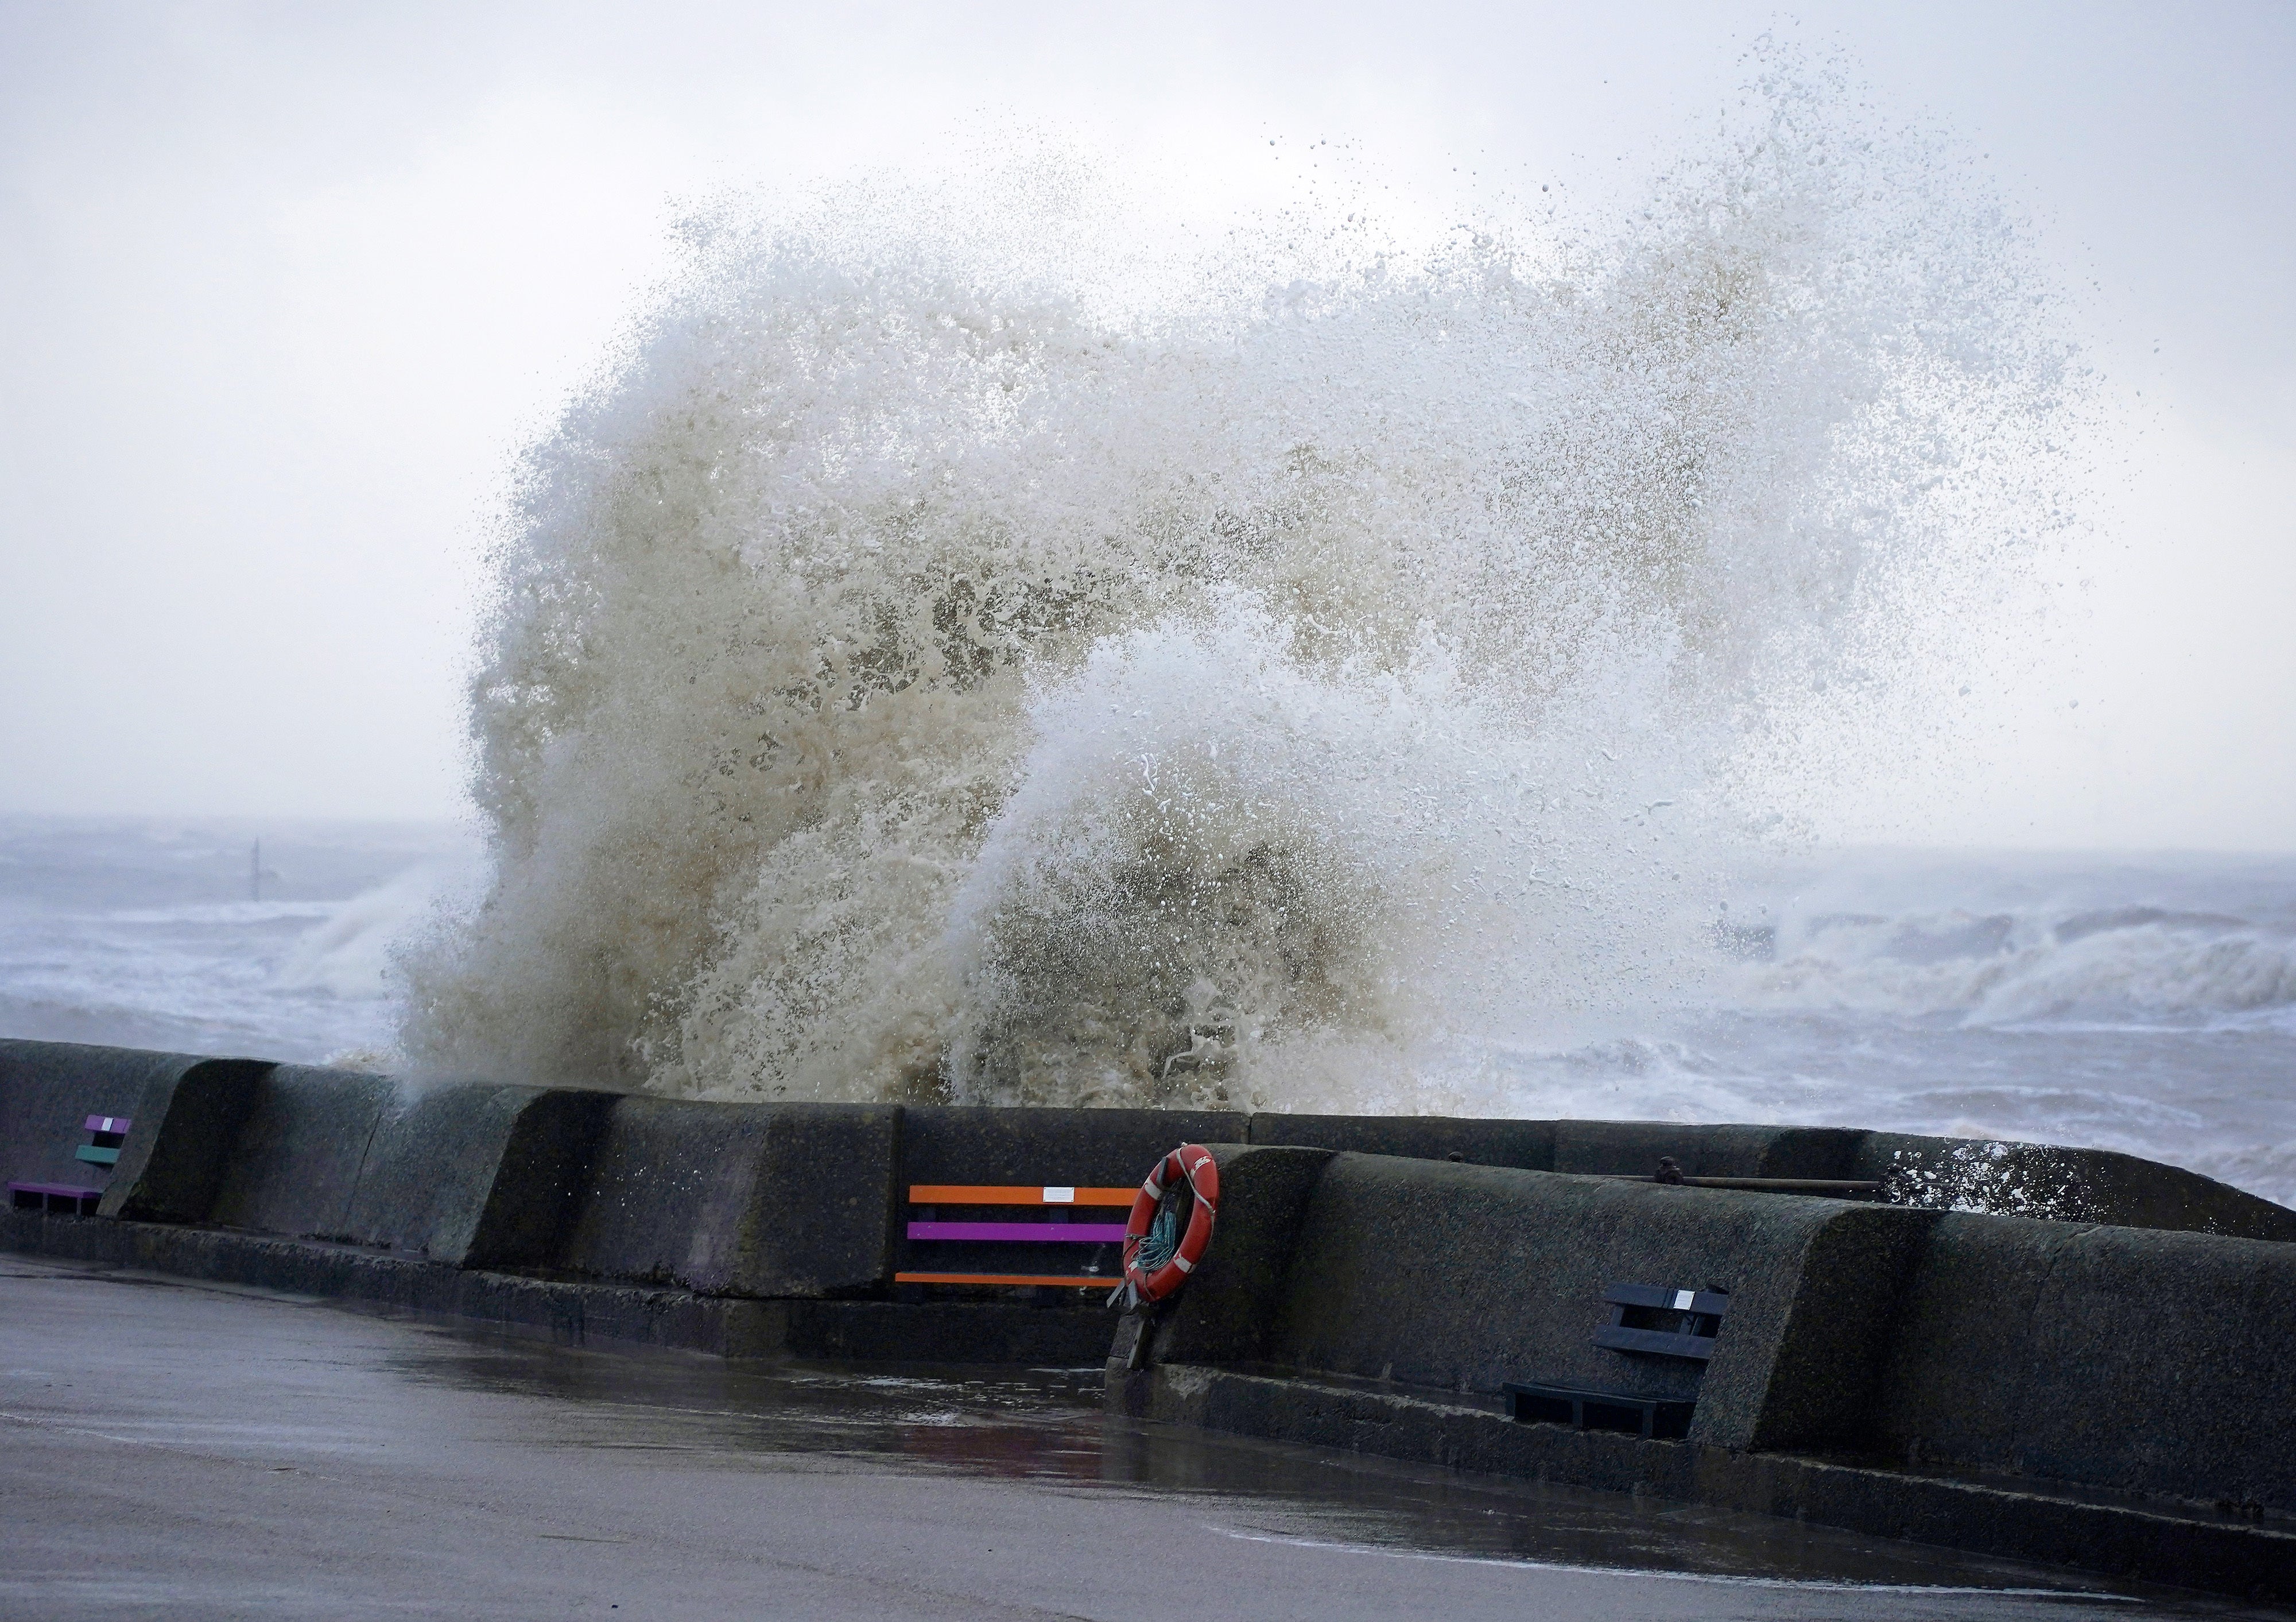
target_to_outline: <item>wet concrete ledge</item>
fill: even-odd
[[[354,1247],[213,1229],[20,1211],[0,1212],[0,1249],[332,1299],[483,1325],[574,1345],[700,1351],[730,1358],[787,1357],[850,1361],[910,1361],[1077,1368],[1100,1364],[1106,1354],[1112,1321],[1107,1314],[1009,1302],[772,1299],[705,1295],[685,1289],[496,1272]]]
[[[458,1083],[414,1092],[381,1075],[62,1044],[0,1041],[0,1157],[10,1178],[64,1181],[87,1114],[133,1116],[94,1217],[5,1213],[0,1243],[22,1250],[450,1316],[555,1338],[751,1355],[1086,1366],[1107,1355],[1113,1325],[1087,1291],[922,1290],[904,1270],[1087,1274],[1086,1244],[935,1246],[906,1237],[910,1184],[1129,1185],[1179,1140],[1211,1145],[1224,1182],[1218,1235],[1204,1264],[1112,1377],[1119,1402],[1167,1405],[1180,1422],[1515,1472],[1582,1470],[1578,1484],[1729,1504],[1881,1533],[2226,1591],[2287,1597],[2296,1519],[2296,1214],[2189,1173],[2119,1156],[1796,1127],[1242,1116],[1150,1111],[708,1103],[589,1090]],[[1647,1445],[1473,1416],[1516,1379],[1697,1402],[1687,1444]],[[1602,1289],[1617,1280],[1730,1293],[1728,1318],[1703,1367],[1597,1348]],[[1910,1178],[1902,1204],[1605,1180],[1649,1169],[1665,1153],[1693,1177]],[[1460,1396],[1392,1412],[1328,1395],[1352,1379]],[[2075,1484],[2085,1494],[1972,1486],[1974,1473]],[[2218,1502],[2251,1511],[2218,1521],[2176,1507]]]
[[[1690,1176],[1882,1181],[1893,1203],[2261,1239],[2296,1240],[2296,1213],[2194,1173],[2107,1151],[1794,1126],[1349,1116],[1168,1111],[698,1102],[578,1088],[455,1083],[413,1094],[390,1078],[332,1069],[0,1038],[0,1170],[8,1180],[102,1188],[102,1214],[337,1239],[496,1269],[554,1265],[598,1276],[668,1281],[704,1293],[834,1296],[911,1265],[899,1209],[907,1182],[1129,1184],[1176,1141],[1299,1147],[1562,1173],[1645,1175],[1668,1155]],[[77,1159],[86,1116],[132,1116],[134,1124],[108,1177]],[[957,1271],[1044,1271],[1019,1255],[988,1252],[933,1259]]]
[[[1787,1453],[1762,1453],[1515,1421],[1484,1406],[1429,1396],[1367,1390],[1305,1377],[1185,1365],[1160,1365],[1138,1371],[1111,1369],[1109,1406],[1131,1418],[1290,1443],[1326,1445],[1408,1461],[1747,1511],[1991,1556],[2066,1567],[2265,1601],[2296,1601],[2296,1524],[2262,1522],[2198,1506],[2086,1492],[2053,1484],[1957,1478]]]
[[[2296,1601],[2296,1524],[2050,1484],[1951,1477],[1819,1456],[1664,1441],[1511,1421],[1484,1399],[1390,1388],[1298,1373],[1162,1363],[1134,1371],[1109,1360],[1107,1405],[1128,1417],[1273,1441],[1335,1447],[1411,1462],[1757,1513],[1990,1556],[2062,1566],[2268,1601]],[[483,1272],[351,1247],[176,1225],[13,1211],[0,1214],[0,1248],[321,1297],[604,1348],[676,1348],[729,1357],[914,1360],[928,1346],[938,1362],[1075,1367],[1107,1353],[1107,1318],[1011,1304],[750,1299]]]
[[[1119,1325],[1106,1378],[1111,1404],[1142,1418],[1803,1519],[1858,1531],[2244,1595],[2296,1600],[2296,1247],[2271,1241],[1644,1184],[1298,1147],[1213,1146],[1222,1183],[1218,1239],[1183,1291]],[[1727,1313],[1703,1360],[1615,1350],[1596,1340],[1605,1286],[1620,1280],[1727,1294]],[[1685,1442],[1656,1442],[1505,1418],[1509,1381],[1695,1403]]]

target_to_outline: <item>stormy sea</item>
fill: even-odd
[[[2113,1149],[2186,1166],[2286,1204],[2296,1196],[2296,857],[1978,853],[1865,850],[1805,855],[1735,892],[1729,927],[1711,935],[1704,996],[1626,1033],[1568,1046],[1458,1039],[1439,1081],[1334,1077],[1333,1101],[1402,1112],[1832,1124]],[[0,1034],[314,1062],[392,1066],[406,990],[392,952],[468,901],[480,884],[478,842],[444,827],[0,819]]]
[[[1144,230],[1120,180],[1054,151],[931,185],[879,177],[793,205],[699,204],[680,227],[678,264],[505,476],[468,681],[469,829],[16,819],[0,837],[0,1032],[381,1066],[409,1076],[604,1083],[691,1097],[1808,1122],[2102,1146],[2171,1160],[2281,1200],[2296,1198],[2296,858],[1927,851],[1923,807],[1980,764],[2018,766],[2002,704],[2030,690],[2094,533],[2085,508],[2112,455],[2111,413],[2026,227],[1948,143],[1877,124],[1854,95],[1785,73],[1767,77],[1639,198],[1579,204],[1543,188],[1485,218],[1407,228],[1338,162],[1290,208],[1200,233]]]

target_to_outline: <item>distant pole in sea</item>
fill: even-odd
[[[255,841],[251,849],[250,874],[250,893],[251,902],[259,902],[261,873],[260,841],[258,836]]]

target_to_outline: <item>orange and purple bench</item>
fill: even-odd
[[[914,1184],[907,1190],[912,1211],[906,1231],[910,1245],[994,1243],[1120,1245],[1125,1234],[1125,1221],[1074,1221],[1078,1207],[1128,1212],[1139,1190],[1134,1188],[1100,1188],[1067,1185],[975,1185]],[[1108,1289],[1121,1281],[1117,1273],[1029,1273],[961,1271],[900,1271],[893,1275],[897,1285],[921,1285]],[[1015,1207],[1035,1207],[1046,1214],[1034,1220],[944,1219],[948,1207],[1005,1213]]]

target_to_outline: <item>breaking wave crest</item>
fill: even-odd
[[[1717,871],[1739,843],[1824,795],[1817,741],[1886,733],[1874,718],[1912,715],[1941,657],[1981,629],[2063,519],[2058,480],[2075,378],[2007,225],[1923,143],[1857,128],[1838,96],[1775,81],[1738,128],[1605,228],[1495,223],[1416,249],[1382,235],[1352,202],[1315,201],[1196,259],[1145,250],[1095,187],[1010,174],[957,197],[879,184],[771,226],[726,210],[692,229],[687,271],[636,330],[619,362],[526,460],[472,700],[476,797],[491,829],[491,889],[408,956],[407,1054],[426,1070],[620,1082],[715,1096],[1278,1106],[1377,1096],[1393,1108],[1464,1040],[1600,1040],[1606,1022],[1702,983]]]
[[[2052,916],[2048,911],[1916,914],[1895,918],[1854,915],[1821,918],[1804,924],[1747,983],[1749,1000],[1757,1007],[1828,1008],[1907,1016],[1951,1015],[1972,1025],[2065,1021],[2219,1023],[2244,1018],[2282,1019],[2296,1012],[2296,935],[2234,917],[2131,907]]]

